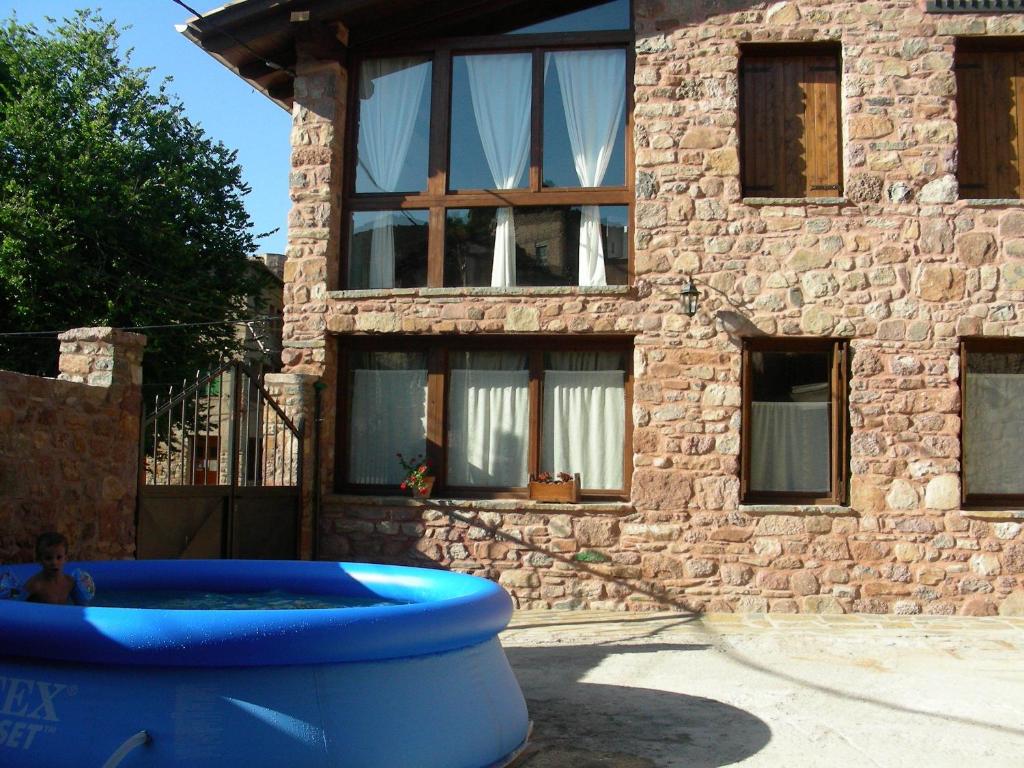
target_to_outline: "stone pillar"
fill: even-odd
[[[314,414],[316,376],[298,373],[268,374],[264,377],[265,388],[303,435],[303,470],[300,553],[302,559],[312,558],[313,544],[314,487],[315,445]]]
[[[143,335],[121,331],[106,327],[71,329],[59,335],[60,344],[59,379],[101,387],[142,386],[142,357],[147,338]]]
[[[325,366],[326,307],[327,290],[338,285],[338,258],[341,246],[342,218],[341,203],[344,133],[347,85],[347,72],[338,61],[324,61],[313,58],[300,47],[294,90],[291,169],[289,183],[292,206],[289,216],[287,259],[284,272],[285,315],[282,359],[285,371],[321,375]]]

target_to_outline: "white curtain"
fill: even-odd
[[[544,375],[544,412],[542,462],[545,471],[579,473],[583,488],[600,489],[621,489],[623,485],[623,454],[625,419],[625,372],[620,370],[545,370]]]
[[[407,474],[399,463],[396,453],[400,452],[410,460],[426,451],[426,432],[427,370],[355,370],[353,379],[350,436],[349,480],[353,483],[380,484],[399,484]]]
[[[488,486],[523,487],[528,483],[527,460],[529,425],[529,374],[524,355],[469,355],[469,367],[451,369],[449,386],[449,419],[448,484],[458,486]]]
[[[1024,480],[1022,476],[1021,459],[1024,454],[1024,431],[1021,427],[1024,422],[1024,374],[985,374],[968,372],[966,379],[966,398],[963,428],[964,436],[964,460],[968,492],[997,494],[1024,493]]]
[[[430,63],[420,58],[401,57],[363,61],[360,75],[360,114],[358,157],[360,166],[379,190],[385,192],[397,192],[397,185],[408,154],[424,88],[430,71]],[[394,286],[394,265],[395,257],[392,212],[380,212],[374,220],[371,238],[369,288],[389,288]]]
[[[495,189],[511,189],[516,187],[527,166],[530,144],[532,57],[527,54],[503,54],[465,57],[468,72],[471,97],[478,130]],[[516,279],[515,257],[516,245],[512,208],[498,208],[491,282],[494,287],[514,286]]]
[[[828,492],[831,486],[830,469],[830,445],[829,402],[752,402],[750,488],[756,491],[813,491]]]
[[[575,168],[582,187],[600,187],[615,147],[615,143],[625,106],[625,56],[623,51],[589,51],[551,53],[556,67]],[[606,285],[606,280],[600,225],[600,212],[598,206],[583,206],[579,242],[579,285]]]

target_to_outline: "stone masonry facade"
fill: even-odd
[[[691,610],[991,615],[1024,613],[1024,511],[961,509],[959,340],[965,336],[1024,337],[1024,208],[1014,203],[983,204],[958,199],[955,46],[956,37],[1024,35],[1024,14],[927,15],[920,0],[762,2],[635,0],[633,285],[602,289],[424,289],[338,292],[336,274],[344,211],[340,208],[347,74],[342,66],[303,59],[296,78],[283,361],[287,372],[316,375],[326,384],[321,449],[320,557],[427,564],[472,572],[499,580],[522,607],[682,608]],[[634,339],[632,494],[626,503],[547,505],[515,500],[469,501],[342,496],[332,492],[337,347],[351,335],[388,337],[400,334],[623,335]],[[851,480],[848,504],[830,507],[743,506],[739,498],[741,338],[752,335],[849,338],[851,351],[849,408]],[[738,58],[740,43],[839,41],[842,46],[841,109],[845,197],[826,202],[744,200],[739,177]],[[677,295],[690,274],[704,289],[700,311],[692,320],[681,313]]]
[[[35,536],[46,530],[58,530],[69,538],[69,555],[74,559],[119,559],[135,555],[135,507],[138,484],[139,419],[141,410],[141,361],[146,337],[108,328],[73,329],[60,335],[59,379],[48,379],[0,370],[0,562],[33,562]]]

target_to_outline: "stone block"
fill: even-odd
[[[802,604],[804,612],[815,614],[843,614],[846,612],[841,602],[833,596],[823,595],[810,595],[803,598]]]
[[[925,505],[928,509],[941,510],[957,509],[960,505],[961,495],[960,481],[957,475],[949,474],[932,478],[926,487],[925,500]]]
[[[1024,592],[1014,592],[1003,600],[999,605],[998,612],[1000,616],[1013,617],[1024,617]]]

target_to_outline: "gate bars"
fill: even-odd
[[[291,421],[263,385],[263,371],[239,361],[229,361],[203,376],[198,373],[193,384],[183,383],[178,393],[173,386],[164,398],[156,396],[151,412],[144,412],[140,443],[140,463],[143,485],[150,486],[302,487],[302,418],[297,425]]]

